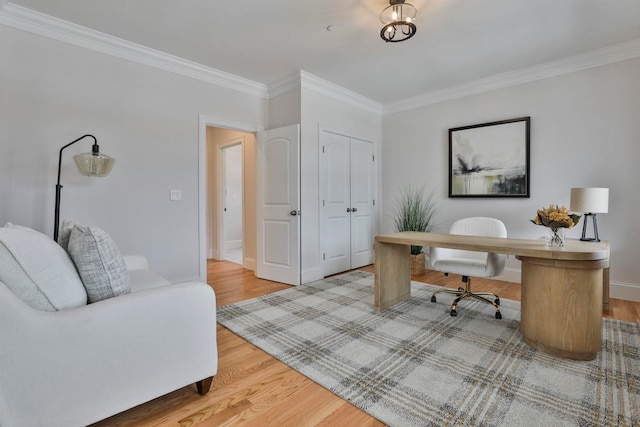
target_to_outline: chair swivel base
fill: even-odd
[[[484,302],[493,305],[496,311],[495,316],[496,319],[501,319],[502,317],[499,307],[500,303],[499,296],[493,293],[487,292],[471,292],[470,287],[470,279],[463,276],[463,280],[465,283],[465,288],[460,287],[456,290],[448,289],[444,289],[436,291],[432,294],[431,302],[436,303],[436,294],[441,293],[451,294],[456,296],[451,306],[450,316],[457,316],[457,312],[456,309],[459,302],[466,298],[473,298]],[[488,298],[489,296],[495,297],[496,298],[492,301]]]

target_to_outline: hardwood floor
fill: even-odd
[[[193,384],[95,424],[94,426],[263,426],[380,426],[384,425],[364,412],[333,394],[224,328],[218,325],[219,368],[208,394],[204,396],[198,395]],[[209,261],[208,266],[209,283],[216,292],[218,307],[284,289],[290,287],[280,283],[257,279],[252,271],[244,269],[239,265],[223,261]],[[473,278],[472,289],[494,292],[507,299],[520,300],[520,284],[485,279]],[[640,303],[611,299],[611,310],[607,317],[634,322],[640,319]],[[439,272],[427,271],[424,275],[413,276],[412,280],[455,288],[460,287],[460,276],[452,275],[446,277]],[[361,269],[373,273],[373,265]],[[465,309],[462,302],[459,309]]]

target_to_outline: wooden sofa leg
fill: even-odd
[[[204,395],[207,394],[211,386],[213,377],[209,377],[207,378],[196,382],[197,390],[200,395]]]

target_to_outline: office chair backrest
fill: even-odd
[[[430,259],[432,267],[439,260],[461,259],[476,260],[487,263],[486,277],[499,274],[503,271],[506,260],[506,255],[502,254],[489,254],[481,252],[442,248],[431,248]],[[507,237],[507,231],[503,222],[495,218],[481,217],[471,217],[458,220],[454,222],[450,229],[450,234],[490,237]]]

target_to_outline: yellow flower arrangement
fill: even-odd
[[[536,217],[530,221],[535,224],[555,229],[558,228],[571,228],[579,222],[580,216],[575,214],[571,214],[565,206],[560,206],[551,204],[548,208],[544,208],[537,211]]]

